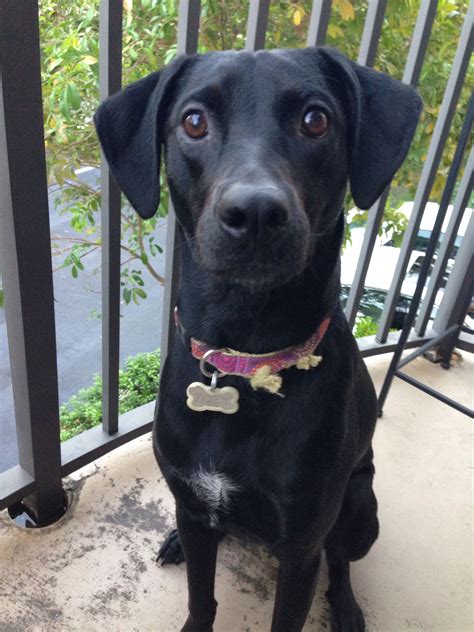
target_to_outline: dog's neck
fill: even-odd
[[[315,247],[315,253],[303,273],[285,285],[265,291],[251,291],[242,286],[222,282],[202,268],[196,261],[189,244],[184,236],[181,251],[181,284],[178,303],[180,319],[188,335],[203,341],[216,348],[228,347],[248,353],[267,353],[299,343],[311,336],[325,317],[334,314],[339,305],[340,279],[340,268],[339,257],[344,225],[342,213],[333,230]]]

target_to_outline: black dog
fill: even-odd
[[[166,563],[186,557],[189,592],[189,615],[183,629],[187,632],[210,632],[215,618],[214,580],[217,548],[221,535],[235,527],[250,531],[270,546],[280,563],[272,626],[272,632],[301,631],[313,597],[322,550],[327,556],[330,584],[327,595],[331,608],[333,630],[364,630],[364,620],[350,586],[349,562],[364,557],[378,535],[377,504],[372,488],[374,470],[371,443],[377,413],[374,389],[339,304],[339,257],[344,222],[342,209],[348,180],[357,206],[366,210],[384,190],[407,154],[422,104],[414,90],[384,75],[351,62],[332,49],[313,49],[215,53],[178,58],[165,68],[124,89],[100,105],[94,122],[113,176],[142,218],[152,217],[159,203],[160,146],[164,146],[170,192],[183,236],[179,320],[182,337],[176,337],[163,373],[153,442],[157,460],[175,498],[179,540],[173,532],[160,552]],[[281,371],[283,398],[262,388],[253,388],[246,377],[225,376],[218,385],[234,386],[239,392],[239,410],[233,414],[192,411],[186,404],[186,391],[191,382],[207,382],[189,348],[190,340],[204,341],[213,350],[229,348],[250,354],[265,354],[292,347],[308,340],[329,316],[331,322],[317,349],[321,364],[304,372],[295,366]]]

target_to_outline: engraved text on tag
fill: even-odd
[[[238,401],[239,397],[239,393],[237,389],[231,386],[227,386],[220,388],[213,388],[199,382],[193,382],[188,387],[186,392],[188,397],[187,402],[187,406],[191,409],[198,412],[209,411],[221,412],[227,414],[232,414],[238,411],[239,406]]]

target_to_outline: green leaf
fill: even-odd
[[[87,65],[93,65],[97,63],[99,63],[98,62],[97,58],[91,55],[86,55],[81,61]]]
[[[166,64],[170,62],[176,55],[176,45],[173,45],[168,48],[164,58],[164,63]]]
[[[71,116],[70,107],[69,103],[65,97],[64,95],[60,103],[60,112],[66,120],[68,123],[72,121]]]
[[[72,109],[76,110],[80,108],[81,104],[81,99],[79,91],[74,83],[69,83],[66,87],[64,95],[64,98],[70,107]]]
[[[139,288],[134,288],[134,293],[141,297],[139,298],[145,299],[147,298],[147,294],[146,293],[143,289]]]
[[[141,277],[141,273],[133,273],[132,276],[132,278],[138,285],[143,286],[144,284],[143,278]]]
[[[54,72],[58,67],[62,65],[62,59],[52,59],[49,64],[48,69],[50,73]]]
[[[353,330],[354,336],[357,338],[376,334],[378,328],[378,324],[370,316],[364,316],[356,319],[356,323]]]

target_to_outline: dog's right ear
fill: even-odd
[[[110,97],[100,105],[94,116],[94,120],[98,136],[113,177],[131,204],[143,219],[147,219],[155,215],[160,199],[160,160],[167,112],[173,97],[174,88],[177,78],[190,58],[183,56],[176,59],[162,70],[151,74]]]

